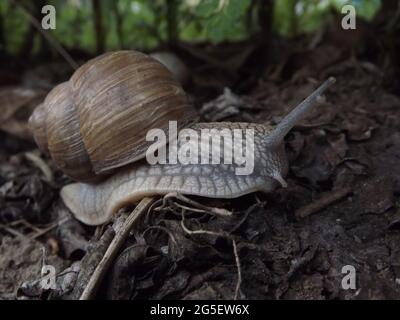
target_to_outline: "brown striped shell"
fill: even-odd
[[[152,143],[145,140],[148,130],[155,128],[163,129],[167,133],[170,120],[177,121],[179,129],[197,120],[197,114],[188,97],[170,71],[159,62],[147,55],[136,51],[117,51],[102,55],[85,63],[73,74],[70,80],[55,87],[47,96],[44,102],[36,108],[30,119],[30,124],[37,144],[43,150],[48,150],[56,163],[66,174],[79,181],[94,181],[99,176],[109,174],[117,168],[145,157],[146,148]]]

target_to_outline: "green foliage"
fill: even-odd
[[[189,40],[199,38],[206,40],[210,40],[215,43],[228,40],[237,40],[245,38],[249,35],[249,30],[247,30],[244,22],[246,14],[251,2],[246,0],[202,0],[188,8],[190,13],[193,15],[194,22],[188,25],[182,32],[183,38]],[[198,28],[194,28],[194,24],[197,24]]]
[[[116,2],[110,1],[101,1],[102,7],[103,28],[106,32],[105,39],[106,48],[110,50],[120,48],[120,40],[117,34],[117,19],[116,15],[119,14],[121,22],[121,34],[122,42],[128,44],[128,47],[134,47],[140,49],[144,49],[156,46],[159,40],[155,37],[157,30],[153,30],[156,23],[156,14],[160,1],[130,0],[120,0]],[[57,11],[57,29],[52,32],[59,41],[70,47],[80,47],[93,51],[95,48],[95,42],[92,7],[90,0],[70,1],[62,1],[53,1]]]
[[[338,12],[342,12],[341,11],[342,6],[346,4],[350,4],[354,6],[356,10],[358,16],[362,17],[368,21],[372,20],[376,13],[379,9],[381,5],[381,0],[351,0],[345,1],[347,0],[332,0],[332,5]]]
[[[4,49],[12,53],[16,54],[22,45],[24,40],[23,35],[25,34],[29,27],[26,21],[26,19],[22,13],[14,9],[10,2],[6,1],[0,1],[0,13],[1,17],[8,17],[3,19],[3,30],[5,43],[6,47]]]
[[[94,50],[95,46],[93,32],[93,28],[91,7],[89,1],[74,2],[56,1],[52,1],[52,5],[56,7],[57,21],[56,29],[52,33],[55,37],[55,38],[68,47],[75,47],[79,48],[81,43],[85,45],[83,46],[89,50]]]
[[[186,41],[208,41],[215,43],[245,39],[258,30],[258,20],[257,10],[263,0],[176,0],[178,4],[177,19],[176,23],[179,39]],[[106,50],[110,50],[122,48],[135,48],[141,50],[148,50],[168,40],[167,27],[168,0],[101,0],[102,17]],[[335,10],[340,13],[343,5],[348,4],[354,5],[358,16],[368,20],[372,19],[381,6],[381,0],[275,0],[273,24],[275,31],[286,36],[292,36],[317,30],[330,14],[331,10]],[[46,2],[55,6],[57,14],[57,29],[50,32],[63,46],[70,48],[80,48],[94,52],[96,46],[96,42],[93,14],[92,0],[50,0]],[[0,16],[3,20],[2,24],[4,43],[0,43],[10,53],[17,53],[24,42],[29,23],[18,7],[9,0],[0,0]],[[24,7],[32,8],[35,0],[23,0]]]
[[[289,36],[293,36],[296,31],[297,26],[297,21],[295,9],[297,0],[282,0],[275,2],[274,11],[274,18],[273,25],[275,30],[284,35]]]
[[[368,21],[372,20],[379,9],[381,5],[381,0],[280,0],[275,2],[274,23],[275,30],[283,35],[290,36],[294,36],[303,33],[313,32],[321,26],[328,16],[331,9],[335,10],[340,13],[343,6],[349,4],[355,6],[357,17],[360,17]]]

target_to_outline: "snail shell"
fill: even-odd
[[[169,120],[176,120],[179,129],[197,120],[197,114],[187,95],[169,70],[159,62],[147,55],[136,51],[118,51],[105,54],[89,61],[76,70],[69,81],[56,86],[48,95],[43,103],[36,108],[30,119],[30,124],[35,140],[40,148],[49,152],[56,163],[66,174],[79,181],[90,181],[97,180],[103,175],[109,174],[117,168],[138,160],[144,158],[146,150],[151,143],[145,140],[148,129],[159,128],[167,131]]]

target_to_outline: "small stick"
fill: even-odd
[[[353,190],[349,187],[344,187],[344,188],[330,192],[330,193],[326,194],[319,199],[311,203],[300,208],[295,212],[295,216],[299,218],[304,218],[310,215],[323,209],[333,203],[343,198],[351,192]]]
[[[17,237],[20,237],[26,239],[26,236],[23,234],[14,229],[9,227],[2,224],[0,224],[0,229],[3,229],[9,233]]]
[[[242,280],[241,269],[240,261],[237,248],[236,241],[233,239],[232,241],[234,254],[237,268],[237,273],[238,277],[235,291],[234,300],[237,300],[239,296],[240,288]]]
[[[198,230],[191,230],[185,226],[185,209],[182,210],[182,215],[181,226],[184,231],[185,232],[190,235],[201,234],[205,234],[222,237],[230,239],[230,236],[224,233],[200,229]]]
[[[193,200],[192,200],[180,193],[175,192],[171,192],[171,193],[166,194],[163,199],[163,203],[161,207],[159,208],[161,209],[166,206],[167,201],[171,198],[176,198],[174,199],[180,200],[194,207],[194,208],[190,208],[180,204],[176,203],[174,203],[176,206],[186,210],[191,210],[196,212],[203,212],[224,216],[228,216],[232,215],[232,212],[223,208],[219,208],[206,206]],[[195,208],[199,208],[200,210],[201,211],[197,210]]]
[[[81,296],[80,295],[80,300],[89,300],[93,298],[100,284],[111,264],[114,259],[119,251],[119,250],[127,238],[133,226],[152,203],[154,198],[150,197],[144,197],[141,201],[131,213],[127,218],[124,223],[118,231],[113,239],[99,264],[98,264],[91,277]]]
[[[40,230],[35,234],[29,237],[29,240],[33,240],[44,235],[45,234],[49,232],[55,228],[59,225],[59,223],[58,221],[52,224],[48,227]]]

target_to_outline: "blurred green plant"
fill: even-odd
[[[274,14],[274,29],[280,34],[291,37],[304,33],[313,32],[319,28],[328,17],[332,9],[339,13],[340,13],[343,6],[348,4],[354,6],[358,17],[366,20],[371,21],[380,8],[381,4],[381,0],[282,0],[280,1],[275,1]]]
[[[122,48],[135,48],[141,50],[148,50],[171,40],[171,32],[175,32],[178,39],[191,42],[206,41],[217,43],[224,41],[234,41],[245,39],[260,30],[257,11],[265,0],[107,0],[101,1],[101,11],[97,12],[101,17],[104,45],[107,50]],[[317,30],[329,16],[333,10],[340,13],[343,5],[350,4],[355,6],[358,16],[368,20],[372,19],[381,6],[381,0],[275,0],[272,25],[275,31],[282,35],[290,37]],[[57,13],[57,29],[50,32],[62,45],[67,47],[87,50],[92,52],[96,51],[97,31],[94,25],[94,8],[92,0],[50,0],[45,2],[55,6]],[[25,17],[21,13],[18,6],[23,5],[28,9],[38,5],[32,0],[0,0],[0,49],[13,54],[18,52],[26,39],[29,27]],[[36,53],[39,49],[36,41],[33,49]]]
[[[2,46],[1,50],[8,51],[15,54],[22,45],[24,40],[23,36],[27,31],[29,26],[23,14],[13,8],[11,2],[5,1],[0,1],[0,18],[2,25],[2,30],[3,34],[2,37],[4,42]]]
[[[181,8],[182,11],[188,11],[191,18],[183,28],[181,34],[182,38],[187,41],[196,40],[209,40],[215,43],[228,40],[238,40],[246,38],[250,34],[256,30],[254,24],[251,30],[247,30],[245,23],[245,17],[252,1],[234,0],[208,0],[198,1],[188,0]]]

